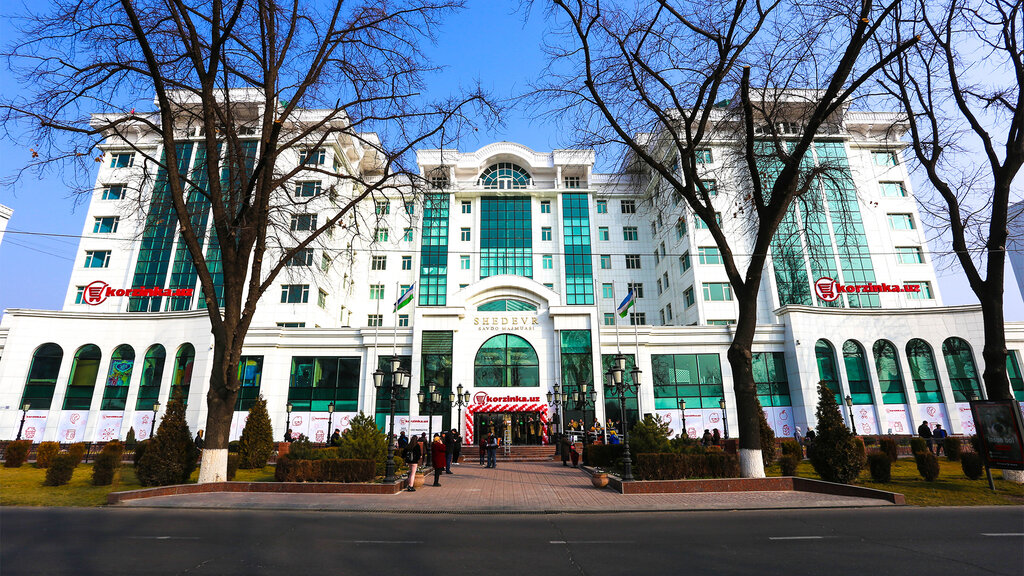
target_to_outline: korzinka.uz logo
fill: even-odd
[[[844,285],[829,277],[818,278],[814,285],[816,295],[823,301],[830,302],[837,300],[841,293],[916,293],[921,291],[921,284],[898,284],[876,283]]]
[[[82,297],[82,302],[88,305],[95,306],[104,302],[107,298],[112,296],[121,297],[127,296],[132,297],[175,296],[191,297],[195,291],[191,288],[185,289],[140,288],[124,289],[115,289],[103,281],[94,281],[84,287]]]

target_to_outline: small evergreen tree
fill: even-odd
[[[830,482],[849,483],[856,479],[863,464],[862,456],[855,445],[850,431],[844,423],[832,391],[825,384],[818,384],[819,400],[816,412],[817,422],[814,449],[809,456],[812,465],[817,473],[825,480]]]
[[[185,407],[180,399],[172,399],[167,406],[167,411],[160,423],[157,433],[153,436],[138,463],[137,476],[143,486],[156,486],[178,484],[187,482],[197,463],[198,451],[195,447],[192,435],[185,419]]]
[[[763,409],[758,402],[758,409],[760,433],[760,444],[763,463],[765,467],[770,466],[776,459],[777,452],[776,445],[776,438],[774,432],[768,423]]]
[[[137,443],[136,435],[133,427],[130,427],[125,440],[125,449],[130,450],[134,450]]]
[[[238,451],[239,457],[239,467],[243,469],[259,469],[266,466],[274,447],[272,426],[264,398],[260,396],[254,403],[248,412],[248,416],[240,438]]]
[[[342,434],[338,452],[342,459],[358,459],[373,460],[377,466],[377,473],[381,475],[384,471],[387,449],[387,436],[377,428],[374,418],[361,412],[351,420],[349,429]]]
[[[670,429],[668,423],[651,414],[646,414],[643,419],[636,422],[630,430],[630,447],[632,455],[643,453],[668,453],[670,449],[669,437]]]

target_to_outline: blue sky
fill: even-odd
[[[438,44],[429,54],[436,63],[447,65],[448,69],[436,77],[431,88],[440,96],[479,80],[485,90],[497,97],[504,98],[524,89],[542,70],[545,60],[540,48],[545,29],[544,14],[535,12],[526,23],[520,13],[515,13],[519,0],[469,1],[470,8],[445,22]],[[15,308],[60,309],[71,271],[77,255],[76,238],[7,234],[0,246],[0,309]],[[42,179],[30,177],[14,188],[0,188],[0,202],[16,210],[8,230],[78,235],[82,230],[85,206],[78,204],[58,177],[51,175]],[[501,128],[488,132],[480,131],[459,144],[461,150],[473,150],[492,141],[503,140],[515,141],[541,151],[572,145],[554,127],[531,121],[525,111],[512,109],[506,114]],[[939,270],[942,296],[946,305],[977,303],[958,265]],[[0,140],[0,176],[6,178],[29,159],[31,143]],[[1006,320],[1024,320],[1024,305],[1012,274],[1008,269],[1006,289]],[[19,8],[7,2],[0,13],[0,38],[7,40],[15,37],[8,16]],[[0,91],[6,96],[20,89],[8,70],[3,66],[0,70]],[[915,188],[921,188],[925,183],[914,181]]]

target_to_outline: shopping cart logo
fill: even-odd
[[[816,294],[821,301],[831,302],[837,300],[839,296],[839,291],[837,283],[834,279],[827,277],[819,278],[815,283],[815,290]]]

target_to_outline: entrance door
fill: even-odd
[[[504,443],[514,445],[541,445],[543,436],[542,425],[539,412],[492,412],[474,414],[474,429],[479,439],[485,438],[488,434],[493,433]]]

